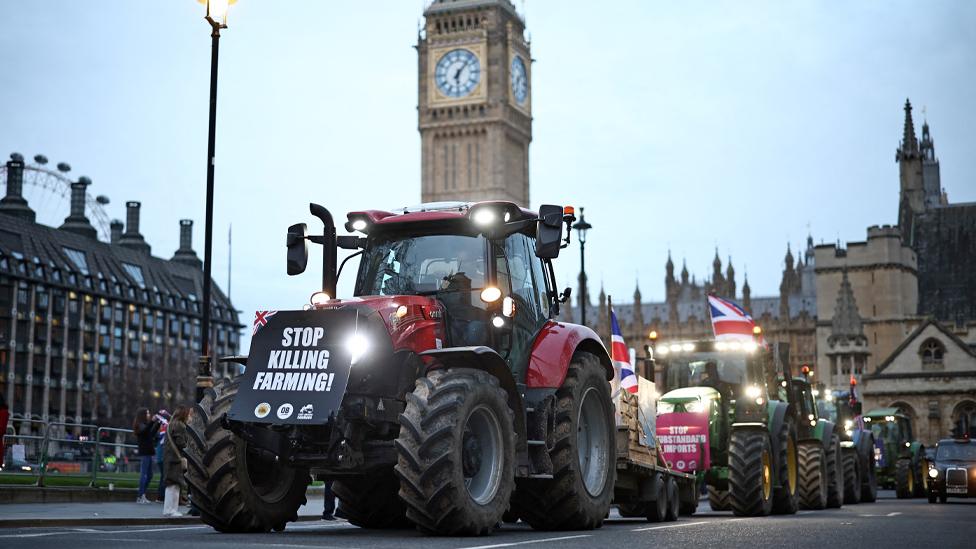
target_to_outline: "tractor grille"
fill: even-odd
[[[967,485],[967,470],[962,468],[949,468],[946,473],[946,482],[947,486],[966,487]]]

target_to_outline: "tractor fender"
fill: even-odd
[[[875,445],[873,435],[870,430],[856,430],[853,434],[853,439],[857,452],[862,459],[869,460],[872,464],[874,461],[874,455]]]
[[[786,419],[790,407],[787,403],[776,401],[770,401],[768,407],[768,430],[770,434],[770,438],[774,455],[780,455],[779,437],[776,435]]]
[[[921,462],[925,457],[924,446],[921,442],[917,441],[913,441],[910,448],[912,460],[913,464],[917,464]]]
[[[533,343],[526,376],[526,386],[531,389],[538,388],[557,388],[561,386],[573,357],[579,351],[589,352],[597,356],[606,371],[606,380],[611,381],[615,375],[610,356],[597,334],[590,328],[579,325],[552,321],[550,320],[542,327]]]
[[[438,349],[433,349],[420,353],[421,357],[432,359],[428,362],[427,371],[443,368],[470,368],[484,371],[497,378],[502,389],[507,393],[509,404],[514,413],[516,434],[520,445],[526,440],[526,427],[524,403],[513,376],[506,361],[493,349],[483,346],[472,346],[468,347],[454,347]]]
[[[833,422],[821,419],[818,423],[814,430],[814,436],[821,441],[825,449],[829,451],[832,437],[835,431],[835,425]]]

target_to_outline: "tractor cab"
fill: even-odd
[[[909,448],[914,439],[910,419],[897,408],[876,408],[864,416],[865,424],[869,426],[880,449],[878,463],[881,467],[893,463],[901,455],[907,455],[908,451],[902,450]]]

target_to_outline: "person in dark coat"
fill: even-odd
[[[192,409],[187,406],[177,406],[168,425],[164,451],[164,472],[162,481],[165,485],[165,495],[163,511],[164,516],[175,517],[183,516],[179,511],[180,493],[185,487],[184,473],[186,468],[186,461],[182,454],[182,450],[188,444],[186,424],[192,413]]]
[[[151,417],[148,408],[141,408],[137,412],[133,422],[133,431],[137,439],[137,454],[140,459],[140,477],[138,493],[136,503],[150,503],[145,494],[153,476],[153,458],[155,454],[155,443],[160,424],[158,420]]]

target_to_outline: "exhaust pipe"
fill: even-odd
[[[313,241],[323,245],[322,290],[332,298],[336,298],[337,272],[337,235],[332,214],[324,207],[318,204],[310,203],[310,213],[322,221],[324,226],[321,241],[316,242],[320,239],[313,237],[309,238]]]

